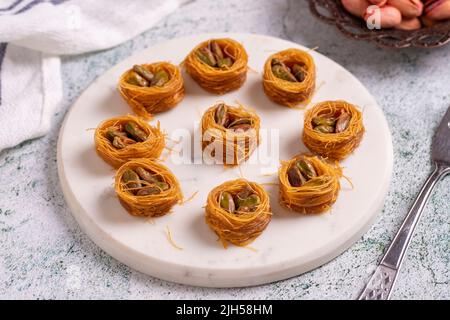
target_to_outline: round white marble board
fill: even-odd
[[[118,64],[94,81],[71,108],[61,129],[58,145],[58,168],[61,186],[67,202],[80,226],[93,241],[113,257],[136,270],[169,281],[192,285],[212,287],[237,287],[263,284],[295,276],[318,267],[336,257],[358,240],[371,225],[381,210],[391,177],[393,158],[391,135],[384,115],[369,91],[351,74],[339,65],[316,51],[310,51],[317,65],[317,89],[312,102],[343,99],[362,107],[366,132],[361,144],[352,155],[341,163],[345,175],[351,179],[354,189],[342,178],[341,183],[342,188],[338,199],[330,213],[306,216],[287,211],[278,205],[278,186],[265,185],[270,195],[273,217],[266,230],[250,245],[254,250],[232,246],[225,250],[204,221],[204,207],[208,192],[222,182],[240,177],[239,169],[225,169],[219,165],[190,164],[176,165],[169,156],[165,162],[179,179],[185,197],[198,193],[191,201],[174,207],[172,213],[152,220],[130,216],[123,208],[114,194],[113,184],[114,170],[98,157],[94,149],[93,129],[106,118],[132,113],[117,91],[117,82],[120,75],[132,65],[164,60],[178,65],[196,44],[210,38],[231,37],[241,42],[248,52],[250,69],[246,83],[238,90],[222,96],[211,95],[202,89],[184,72],[186,97],[174,110],[155,116],[162,128],[170,135],[182,127],[193,134],[204,110],[220,100],[233,104],[237,101],[254,109],[261,119],[262,129],[279,129],[280,141],[279,159],[288,159],[300,152],[307,151],[301,140],[304,111],[279,106],[269,101],[262,90],[261,74],[264,62],[271,53],[289,48],[309,49],[288,41],[262,35],[226,34],[194,35],[161,43],[137,53]],[[261,183],[277,182],[276,165],[246,164],[241,166],[242,174],[249,180]],[[171,231],[174,242],[184,250],[176,250],[167,239],[167,226]]]

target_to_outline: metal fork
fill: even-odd
[[[358,298],[360,300],[384,300],[389,299],[399,270],[416,226],[420,218],[426,202],[438,180],[450,172],[450,108],[449,106],[441,122],[433,139],[432,148],[432,159],[435,165],[434,170],[425,182],[403,222],[400,228],[363,291]]]

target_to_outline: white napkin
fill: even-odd
[[[129,1],[93,0],[1,0],[0,5],[0,124],[0,150],[14,146],[23,141],[45,135],[49,130],[51,117],[62,100],[62,86],[60,74],[60,60],[58,55],[79,53],[110,48],[138,35],[155,24],[162,18],[176,9],[187,0],[135,0]]]

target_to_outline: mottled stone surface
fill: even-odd
[[[191,2],[160,22],[152,29],[130,41],[110,50],[63,59],[64,102],[60,111],[54,114],[52,130],[46,137],[24,143],[17,147],[0,153],[0,298],[157,298],[170,299],[175,298],[250,299],[254,298],[297,299],[338,299],[355,298],[387,244],[394,235],[420,187],[431,170],[429,151],[433,132],[450,102],[450,45],[444,48],[431,50],[410,49],[398,51],[375,48],[372,44],[345,39],[332,27],[317,21],[311,17],[304,1],[197,0]],[[184,286],[161,281],[134,271],[111,258],[87,238],[76,223],[65,203],[59,185],[56,166],[56,146],[59,129],[65,114],[74,101],[91,82],[109,68],[134,52],[170,38],[209,31],[214,32],[232,31],[265,34],[292,40],[309,47],[319,47],[319,51],[341,64],[358,77],[374,95],[386,114],[393,136],[395,162],[392,182],[383,212],[370,231],[348,251],[333,261],[307,274],[273,284],[243,289],[210,289]],[[439,183],[427,206],[422,220],[413,239],[393,296],[398,299],[450,299],[450,177]]]

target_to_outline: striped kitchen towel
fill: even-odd
[[[51,117],[60,104],[62,97],[62,86],[60,72],[60,55],[74,54],[110,48],[134,37],[152,26],[162,18],[176,9],[187,0],[135,0],[131,1],[91,0],[0,0],[0,124],[0,150],[14,146],[26,140],[45,135],[49,131]],[[4,125],[11,122],[15,125]]]

